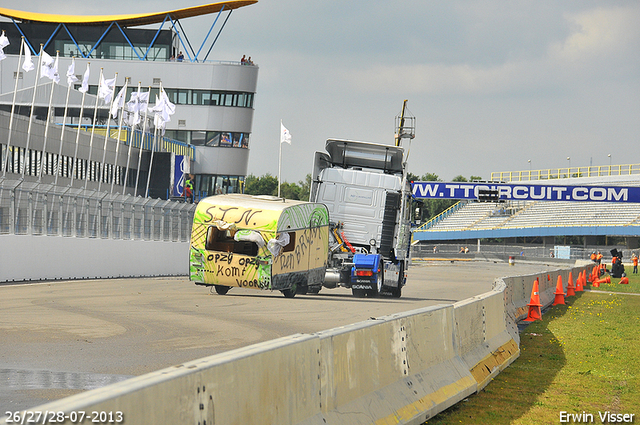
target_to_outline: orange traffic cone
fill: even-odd
[[[629,279],[626,277],[622,277],[619,283],[620,284],[629,284]]]
[[[572,272],[570,270],[569,274],[569,278],[567,292],[566,296],[575,296],[574,288],[575,290],[575,288],[573,284]],[[578,279],[580,279],[582,275],[580,272]]]
[[[561,275],[558,275],[554,301],[552,306],[559,305],[557,304],[563,305],[565,304],[564,300],[565,294],[564,295],[562,280]]]
[[[580,292],[584,291],[583,286],[584,283],[586,286],[586,270],[584,270],[580,275],[576,282],[575,292]]]
[[[531,322],[537,320],[542,320],[540,297],[539,296],[539,283],[537,278],[533,284],[532,292],[530,302],[528,305],[529,307],[528,315],[525,321]]]
[[[601,283],[611,283],[610,275],[605,277],[601,278],[595,280],[593,286],[595,287],[599,287]]]

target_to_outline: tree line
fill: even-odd
[[[412,218],[421,222],[427,221],[441,213],[455,204],[458,200],[442,199],[421,199],[412,201]],[[277,178],[268,173],[259,177],[250,174],[245,178],[244,187],[244,193],[252,195],[269,195],[276,196],[278,191],[278,183]],[[288,199],[308,201],[311,187],[311,174],[307,174],[304,180],[301,180],[296,183],[284,182],[280,184],[281,197]],[[433,173],[427,173],[421,176],[409,172],[407,176],[408,181],[432,181],[439,182],[443,181],[439,176]],[[450,181],[455,182],[464,182],[482,180],[480,176],[472,176],[468,179],[459,174]]]

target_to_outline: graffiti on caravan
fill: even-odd
[[[605,186],[589,185],[579,186],[557,185],[486,183],[434,182],[412,182],[412,192],[414,198],[434,199],[465,199],[472,200],[477,199],[480,191],[497,191],[500,200],[518,200],[533,201],[537,200],[552,201],[579,201],[640,203],[640,187],[618,186]]]

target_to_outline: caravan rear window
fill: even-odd
[[[234,239],[230,230],[220,230],[215,226],[209,226],[205,245],[205,250],[212,251],[227,252],[251,256],[258,256],[258,246],[256,243],[249,241],[237,241]]]

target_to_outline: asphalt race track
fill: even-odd
[[[347,289],[323,289],[320,294],[287,299],[279,292],[234,288],[225,296],[210,293],[209,288],[195,285],[185,277],[171,278],[83,280],[20,284],[0,284],[0,413],[25,409],[86,390],[96,388],[134,376],[237,348],[297,333],[312,333],[395,313],[443,303],[450,303],[489,291],[496,277],[526,274],[556,269],[557,265],[515,263],[512,267],[505,262],[439,261],[412,265],[408,273],[408,281],[401,298],[354,298]]]

